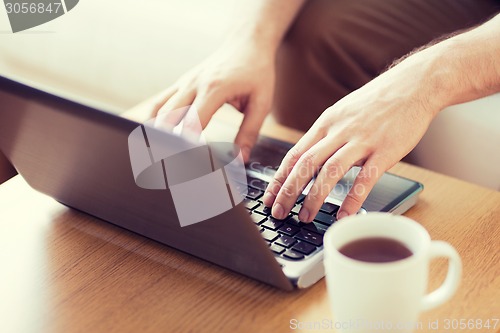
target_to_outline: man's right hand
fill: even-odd
[[[218,50],[211,56],[183,76],[163,93],[153,112],[153,116],[159,116],[156,125],[170,128],[178,124],[183,118],[184,114],[177,114],[171,111],[189,105],[196,111],[200,121],[196,117],[196,113],[190,112],[184,117],[183,130],[196,132],[200,125],[205,128],[213,115],[224,103],[229,103],[245,115],[234,143],[240,147],[245,161],[247,161],[251,150],[257,139],[259,131],[266,116],[270,110],[273,96],[275,79],[274,50],[266,50],[247,41],[237,43],[233,41]]]
[[[182,77],[164,92],[154,110],[153,116],[158,116],[156,125],[170,128],[178,124],[184,115],[179,112],[170,111],[191,105],[191,110],[197,110],[198,120],[195,112],[186,112],[183,125],[187,132],[199,132],[200,127],[205,128],[213,115],[224,103],[229,103],[245,115],[235,140],[236,144],[240,146],[244,160],[248,161],[251,150],[257,140],[259,131],[266,116],[270,110],[274,93],[275,75],[275,55],[283,37],[306,0],[247,0],[237,4],[238,11],[233,14],[238,20],[234,27],[232,37],[210,57]]]

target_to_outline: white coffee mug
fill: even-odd
[[[324,237],[325,257],[324,261],[328,291],[333,313],[335,327],[340,332],[359,333],[388,332],[409,333],[422,328],[418,318],[420,312],[433,308],[447,301],[455,292],[459,284],[462,270],[461,260],[456,250],[448,243],[441,241],[431,241],[429,234],[420,224],[404,216],[397,216],[386,213],[370,213],[363,215],[350,216],[339,221],[329,228]],[[388,238],[401,242],[413,253],[404,259],[383,263],[374,263],[353,259],[339,252],[343,246],[356,240],[377,237]],[[426,294],[430,260],[437,257],[444,257],[449,259],[448,272],[444,283],[433,292]]]

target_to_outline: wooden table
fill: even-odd
[[[331,317],[324,279],[309,289],[291,292],[284,292],[213,265],[63,206],[50,198],[31,189],[19,175],[0,186],[0,332],[10,333],[33,332],[41,333],[104,332],[292,332],[291,322],[303,327],[309,322],[327,323]],[[418,221],[429,230],[432,238],[446,240],[457,248],[463,259],[464,273],[460,289],[450,302],[421,316],[423,327],[415,332],[500,332],[500,322],[495,329],[444,329],[444,319],[488,319],[500,317],[500,193],[400,162],[390,171],[422,182],[426,186],[419,203],[405,214]],[[227,122],[234,126],[241,119],[238,115],[227,110],[217,115],[211,127],[212,137],[235,135],[226,128]],[[291,141],[297,140],[301,133],[277,126],[270,119],[263,128],[265,134]],[[437,261],[431,265],[431,290],[440,284],[447,269],[442,261]],[[439,330],[427,329],[428,323],[439,321]]]

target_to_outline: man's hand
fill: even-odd
[[[264,195],[264,204],[272,208],[272,215],[277,218],[284,218],[293,206],[298,196],[313,177],[316,176],[299,214],[299,220],[306,222],[313,220],[322,204],[337,183],[352,166],[361,166],[361,170],[337,214],[338,218],[357,213],[380,176],[414,148],[424,134],[435,115],[445,107],[479,98],[500,91],[500,63],[497,56],[500,51],[500,14],[493,19],[476,29],[448,39],[411,55],[389,70],[359,89],[348,95],[326,110],[297,144],[287,154]]]
[[[200,123],[204,129],[213,115],[224,103],[229,103],[245,114],[236,139],[235,143],[240,146],[245,160],[249,157],[250,151],[257,139],[260,128],[271,106],[275,81],[274,56],[272,52],[266,52],[255,45],[234,43],[229,46],[220,49],[205,61],[183,76],[172,86],[166,90],[161,101],[157,104],[154,114],[158,113],[158,118],[163,123],[158,126],[174,127],[183,119],[184,114],[177,114],[170,111],[189,105],[198,113],[188,112],[184,120],[184,126],[187,131],[196,131]]]
[[[427,86],[426,70],[417,69],[420,64],[416,62],[408,66],[398,66],[345,97],[326,110],[297,144],[289,151],[268,188],[264,200],[265,205],[272,206],[272,214],[277,218],[283,218],[293,207],[297,197],[313,177],[316,176],[299,214],[299,220],[306,222],[312,221],[323,203],[338,182],[352,166],[362,166],[361,170],[339,211],[338,218],[356,213],[381,175],[414,148],[426,131],[437,109],[441,107],[423,87]]]
[[[165,91],[154,111],[153,116],[159,115],[157,125],[169,128],[176,125],[183,119],[186,132],[196,133],[207,125],[214,113],[225,103],[229,103],[245,114],[235,141],[241,148],[244,160],[247,161],[264,119],[270,109],[274,92],[275,76],[275,54],[284,35],[306,0],[249,0],[238,4],[240,12],[233,15],[239,19],[231,38],[216,52],[201,64],[186,74]],[[184,114],[172,111],[192,104],[192,110],[198,111]]]

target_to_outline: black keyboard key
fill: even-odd
[[[259,224],[267,220],[268,219],[264,216],[260,214],[251,214],[250,216],[254,222],[255,224]]]
[[[270,247],[271,251],[272,251],[277,254],[280,254],[284,252],[285,250],[285,248],[281,246],[276,244],[272,244]]]
[[[265,229],[261,234],[264,239],[270,242],[278,238],[279,234],[276,232],[271,230]]]
[[[316,247],[315,246],[305,242],[300,242],[299,240],[291,249],[302,253],[306,255],[308,255],[315,251],[316,249]]]
[[[300,221],[297,215],[293,215],[287,219],[287,223],[301,227],[305,226],[307,224],[305,223]]]
[[[250,210],[253,209],[259,205],[259,202],[248,199],[244,199],[243,202],[246,208]]]
[[[296,226],[292,225],[287,223],[288,224],[283,225],[278,231],[279,232],[289,236],[293,236],[294,235],[301,230],[300,229],[298,226]]]
[[[268,184],[268,183],[260,179],[255,178],[248,176],[247,177],[247,185],[250,187],[260,190],[264,191],[267,188]]]
[[[314,219],[314,221],[320,222],[320,223],[328,225],[328,226],[332,224],[336,221],[336,217],[333,215],[329,215],[325,213],[321,212],[319,212]]]
[[[326,202],[321,206],[320,211],[330,215],[332,215],[337,212],[337,211],[340,207],[336,205],[331,203]]]
[[[317,222],[310,222],[312,223],[308,223],[302,228],[316,233],[323,235],[326,231],[328,228],[328,226],[322,224]]]
[[[294,251],[290,249],[283,253],[283,255],[284,257],[295,260],[299,260],[304,258],[304,255],[299,252]]]
[[[263,204],[261,204],[261,205],[254,209],[253,212],[256,212],[263,215],[267,216],[271,215],[271,208],[269,207],[267,207]]]
[[[292,237],[284,235],[282,235],[274,242],[277,244],[283,246],[287,248],[291,247],[292,245],[296,243],[296,240]]]
[[[296,201],[297,204],[302,203],[306,196],[304,194],[300,194]]]
[[[263,195],[264,192],[260,190],[252,188],[253,187],[248,187],[247,198],[254,200],[258,199],[259,198]]]
[[[261,224],[261,226],[275,231],[281,227],[284,223],[282,220],[278,220],[271,217],[267,220],[267,221]]]
[[[310,231],[306,229],[303,229],[293,237],[297,239],[308,242],[316,246],[321,246],[323,243],[323,236],[319,234]]]

